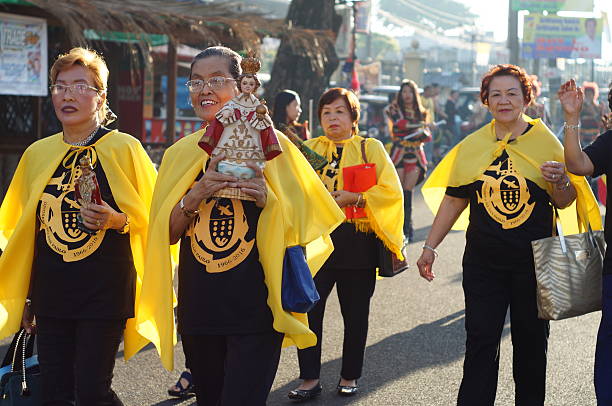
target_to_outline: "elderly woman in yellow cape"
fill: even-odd
[[[554,213],[558,209],[565,233],[578,233],[577,215],[595,229],[601,229],[599,209],[585,179],[568,173],[564,165],[563,147],[540,119],[533,120],[522,113],[532,98],[531,82],[522,68],[512,65],[496,65],[484,76],[481,88],[481,100],[492,113],[494,120],[462,141],[440,163],[422,189],[425,200],[436,216],[417,264],[422,277],[430,281],[434,278],[432,266],[437,255],[436,249],[450,229],[465,229],[469,217],[463,261],[463,284],[465,299],[465,324],[467,335],[463,377],[458,397],[458,405],[494,405],[499,363],[499,345],[508,307],[510,308],[516,405],[543,405],[545,396],[546,356],[549,328],[548,321],[537,319],[536,286],[531,241],[552,236]]]
[[[304,348],[316,344],[316,337],[308,328],[305,315],[286,312],[281,306],[281,280],[284,254],[287,246],[305,246],[310,269],[314,274],[333,249],[328,236],[343,219],[343,214],[300,152],[281,133],[277,133],[282,153],[267,163],[263,171],[252,165],[257,175],[253,180],[241,181],[215,171],[221,155],[212,159],[198,145],[205,132],[201,130],[179,141],[167,150],[160,167],[151,210],[151,232],[147,247],[147,267],[137,311],[138,332],[145,338],[154,343],[166,368],[173,369],[173,346],[176,342],[171,246],[180,240],[178,307],[178,328],[199,404],[265,404],[277,369],[282,341]],[[192,63],[188,85],[196,114],[209,123],[225,103],[237,94],[235,81],[240,75],[240,56],[228,48],[210,47],[198,54]],[[214,192],[227,186],[235,187],[252,196],[254,201],[212,197]]]
[[[103,58],[92,50],[75,48],[57,59],[51,70],[51,95],[56,114],[64,131],[33,143],[22,156],[0,210],[0,228],[4,252],[0,259],[0,339],[14,332],[22,325],[28,332],[37,331],[38,357],[40,362],[43,404],[55,404],[116,405],[122,404],[110,387],[115,358],[125,327],[125,347],[130,349],[138,336],[133,328],[134,305],[144,261],[144,245],[147,237],[148,213],[156,175],[153,165],[138,140],[129,135],[104,127],[113,117],[106,104],[108,70]],[[90,160],[100,188],[102,204],[86,204],[75,197],[75,181],[80,175],[79,160],[86,155]],[[78,227],[79,215],[90,234]]]

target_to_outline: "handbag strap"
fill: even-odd
[[[361,144],[361,148],[362,160],[363,158],[364,163],[368,163],[368,161],[366,155],[366,151],[365,147],[366,139],[362,139]]]

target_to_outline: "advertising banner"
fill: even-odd
[[[47,25],[45,20],[36,18],[0,13],[0,94],[30,96],[46,96],[48,92],[47,41]]]
[[[525,15],[524,24],[522,50],[523,59],[544,58],[579,58],[594,59],[601,58],[602,42],[602,32],[603,24],[602,19],[535,15]]]
[[[592,12],[594,8],[594,0],[512,0],[512,10],[526,10],[530,12],[541,13],[544,11],[555,13],[559,11],[571,11]]]

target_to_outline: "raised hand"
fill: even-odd
[[[577,87],[574,79],[570,79],[561,86],[558,92],[558,97],[563,109],[567,123],[570,118],[574,119],[579,118],[580,112],[581,112],[584,100],[584,91],[581,87]]]

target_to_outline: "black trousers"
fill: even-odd
[[[335,283],[336,286],[344,324],[344,334],[342,360],[341,377],[348,380],[357,379],[361,377],[364,359],[368,327],[370,301],[375,289],[376,275],[373,269],[352,270],[323,268],[317,273],[314,280],[321,299],[308,314],[309,327],[317,335],[317,342],[316,346],[297,351],[298,355],[300,371],[300,379],[318,379],[320,375],[321,359],[322,328],[325,308],[327,299]]]
[[[111,388],[115,359],[125,326],[125,320],[80,320],[37,317],[37,341],[38,355],[41,372],[43,406],[65,406],[69,405],[90,406],[119,406],[123,405]]]
[[[275,332],[261,334],[225,336],[221,335],[198,335],[182,334],[182,343],[187,362],[191,371],[195,388],[198,406],[241,406],[245,405],[260,406],[265,405],[274,380],[279,363],[283,334]]]
[[[532,264],[498,267],[463,264],[463,286],[465,297],[465,325],[467,336],[463,378],[458,395],[458,406],[493,406],[495,402],[498,376],[500,343],[508,307],[510,307],[511,335],[513,347],[513,375],[515,383],[515,406],[544,406],[547,356],[547,342],[549,334],[549,325],[548,321],[538,319],[537,314],[535,273]]]

